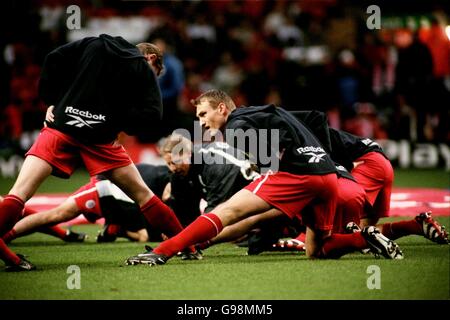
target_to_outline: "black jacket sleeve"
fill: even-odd
[[[202,191],[198,183],[189,177],[185,177],[177,174],[172,174],[170,178],[171,186],[171,198],[168,204],[174,211],[183,226],[187,226],[201,214],[200,209],[200,203],[202,196]]]
[[[205,213],[209,212],[221,203],[227,200],[242,187],[239,182],[241,175],[240,168],[231,164],[213,164],[205,166],[205,167],[202,173],[202,177],[205,181],[206,187],[205,201],[207,202],[207,206],[205,209]]]

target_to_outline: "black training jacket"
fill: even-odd
[[[326,114],[322,112],[313,110],[314,111],[293,111],[292,114],[299,120],[305,123],[322,143],[326,151],[330,153],[333,160],[343,166],[350,172],[353,168],[353,162],[363,155],[369,152],[378,152],[387,158],[379,144],[368,138],[362,138],[341,130],[337,130],[329,127]]]
[[[332,157],[335,161],[344,166],[350,171],[353,169],[353,162],[357,160],[360,157],[370,152],[376,152],[380,153],[387,159],[387,157],[378,143],[368,138],[364,138],[356,136],[344,131],[329,128],[331,144],[332,146]]]
[[[207,207],[205,208],[205,212],[209,212],[221,203],[225,201],[252,181],[250,174],[252,171],[246,164],[251,164],[246,160],[246,156],[239,150],[233,148],[225,143],[219,142],[215,142],[210,144],[202,146],[195,146],[189,175],[198,182],[202,192],[202,196],[207,203]]]
[[[228,143],[236,145],[236,142],[230,141],[230,135],[236,135],[236,129],[241,129],[245,131],[250,129],[254,129],[256,133],[261,132],[258,136],[258,144],[267,143],[267,149],[278,153],[279,157],[279,166],[278,170],[296,174],[315,175],[320,175],[332,173],[336,173],[335,165],[321,143],[306,125],[296,118],[290,113],[282,108],[271,105],[261,106],[241,107],[236,109],[230,114],[226,125],[225,132],[226,138]],[[279,145],[277,149],[270,139],[260,139],[260,135],[264,133],[260,129],[279,129]],[[254,156],[258,159],[257,164],[262,169],[267,166],[260,161],[259,154]]]
[[[49,127],[54,128],[69,135],[82,142],[91,144],[98,143],[109,143],[116,139],[118,132],[123,131],[131,135],[136,135],[161,119],[162,115],[161,93],[155,76],[152,70],[137,48],[120,37],[113,37],[104,34],[97,37],[89,37],[62,46],[49,53],[45,60],[39,85],[40,96],[47,105],[54,105],[55,122],[47,123]]]

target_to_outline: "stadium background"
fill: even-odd
[[[381,29],[369,29],[367,8],[374,3],[335,0],[263,1],[253,0],[233,1],[118,1],[24,0],[2,2],[0,40],[0,176],[12,176],[20,164],[20,156],[28,149],[41,126],[46,106],[39,99],[37,90],[41,64],[46,54],[56,47],[69,41],[103,33],[122,36],[131,42],[156,41],[166,43],[166,73],[160,81],[164,99],[165,115],[161,125],[138,139],[124,139],[136,161],[156,162],[154,148],[140,143],[153,143],[176,127],[191,128],[195,113],[188,100],[213,87],[225,90],[240,104],[255,105],[274,103],[291,110],[316,109],[327,112],[332,126],[366,137],[392,140],[387,151],[395,163],[404,168],[413,167],[423,168],[450,167],[448,158],[450,89],[450,34],[449,5],[444,1],[379,1]],[[81,11],[78,20],[70,6],[76,4]]]
[[[41,65],[46,54],[59,45],[83,37],[105,33],[122,36],[131,42],[162,41],[166,44],[166,73],[161,81],[166,115],[159,128],[152,128],[147,135],[135,138],[122,135],[121,139],[135,162],[162,163],[156,151],[156,141],[176,127],[191,129],[195,114],[189,100],[208,88],[220,88],[231,94],[238,104],[251,105],[274,103],[290,110],[315,109],[327,112],[331,126],[381,141],[396,168],[396,188],[416,187],[431,188],[442,196],[438,200],[442,214],[448,216],[450,155],[449,147],[450,65],[450,7],[447,1],[341,1],[333,0],[263,1],[253,0],[219,1],[111,1],[39,0],[7,1],[1,3],[0,19],[0,194],[7,194],[22,163],[24,154],[42,127],[46,107],[38,97],[38,83]],[[15,297],[98,298],[95,290],[111,290],[106,297],[117,298],[119,292],[98,285],[103,273],[116,274],[116,257],[102,256],[101,268],[93,268],[92,284],[100,287],[76,296],[51,286],[47,296],[38,288],[25,292],[18,290],[34,280],[30,278],[15,283],[15,278],[2,278],[3,284],[10,286],[0,298],[10,299]],[[325,295],[315,288],[317,295],[280,295],[280,299],[313,298],[448,298],[448,257],[439,262],[440,268],[433,283],[443,283],[437,291],[431,291],[432,285],[424,290],[394,290],[385,296],[357,292],[346,295]],[[187,290],[183,296],[168,292],[153,296],[159,298],[225,298],[228,294],[238,299],[273,298],[260,287],[250,294],[233,295],[238,291],[231,280],[228,291],[222,296],[205,291],[206,296]],[[69,193],[87,181],[87,174],[82,169],[69,181],[50,178],[39,190],[39,196],[49,193]],[[39,243],[51,244],[48,250],[58,250],[59,245],[41,236],[32,236],[39,246],[33,249],[33,255],[41,255],[40,265],[56,263]],[[439,248],[416,259],[409,275],[391,276],[393,284],[415,276]],[[375,3],[380,7],[381,29],[368,29],[367,19],[372,15],[366,9]],[[73,252],[82,252],[83,265],[94,264],[90,247],[68,247],[63,260]],[[321,266],[343,272],[366,262],[349,260],[339,265],[334,263]],[[173,290],[177,290],[177,280],[185,277],[180,264],[174,276]],[[66,11],[72,4],[80,8],[80,27],[76,26],[75,11]],[[130,253],[130,244],[119,243],[118,248],[124,257]],[[266,259],[276,271],[279,261],[267,255]],[[48,266],[50,273],[41,276],[43,281],[51,279],[55,270]],[[142,298],[138,287],[126,297]],[[18,247],[26,247],[34,240],[18,240]],[[338,277],[329,280],[330,286],[342,286]],[[401,192],[395,200],[409,202],[417,199],[404,199]],[[138,274],[129,277],[141,277],[145,271],[139,269]],[[231,248],[223,256],[237,254]],[[95,236],[97,228],[86,230]],[[427,206],[429,201],[417,200]],[[287,263],[296,258],[288,256]]]

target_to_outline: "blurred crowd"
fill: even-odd
[[[420,3],[410,2],[407,9],[400,6],[406,2],[392,3],[386,1],[381,3],[381,29],[370,30],[367,25],[367,4],[357,4],[351,1],[324,0],[316,1],[311,0],[261,1],[257,0],[175,1],[125,1],[25,0],[3,2],[9,10],[1,10],[0,65],[0,148],[27,148],[34,134],[41,128],[46,106],[39,100],[38,87],[40,68],[47,53],[77,36],[67,26],[67,7],[76,3],[81,9],[81,30],[86,31],[93,21],[116,21],[114,30],[129,30],[130,38],[153,42],[164,50],[165,72],[159,80],[162,92],[165,112],[161,128],[152,128],[147,136],[138,138],[145,142],[155,142],[175,128],[191,128],[196,113],[189,101],[209,88],[219,88],[229,93],[238,104],[247,105],[275,104],[291,110],[317,109],[328,113],[330,125],[363,136],[378,139],[404,139],[420,142],[449,142],[450,70],[450,30],[449,7],[445,1]],[[131,17],[138,17],[146,28],[130,28]]]

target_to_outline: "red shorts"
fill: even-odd
[[[338,190],[337,183],[337,177],[335,174],[319,175],[297,175],[285,172],[278,172],[271,174],[267,174],[262,176],[244,188],[253,193],[268,203],[280,210],[291,218],[297,216],[304,224],[313,229],[326,231],[332,229],[336,207]],[[310,206],[312,210],[301,212],[306,206]]]
[[[377,152],[370,152],[358,158],[355,162],[363,162],[351,171],[351,174],[364,189],[366,193],[366,197],[368,201],[372,206],[375,214],[377,218],[389,216],[392,187],[394,176],[393,168],[389,160],[388,160],[381,154]]]
[[[66,178],[70,177],[74,170],[82,163],[83,163],[91,176],[113,169],[126,166],[133,163],[122,145],[116,143],[85,145],[78,142],[71,137],[57,130],[51,128],[45,127],[41,131],[38,137],[26,155],[32,155],[42,159],[49,163],[53,168],[52,174],[61,177]]]
[[[89,183],[81,187],[70,196],[70,197],[74,199],[78,208],[83,215],[91,222],[95,221],[103,216],[100,203],[99,195],[95,184],[99,181],[96,177],[92,177]]]
[[[334,220],[333,233],[345,233],[345,227],[350,222],[354,222],[359,225],[360,223],[360,218],[364,215],[365,192],[363,188],[356,182],[345,178],[338,178],[338,197],[335,217]]]

